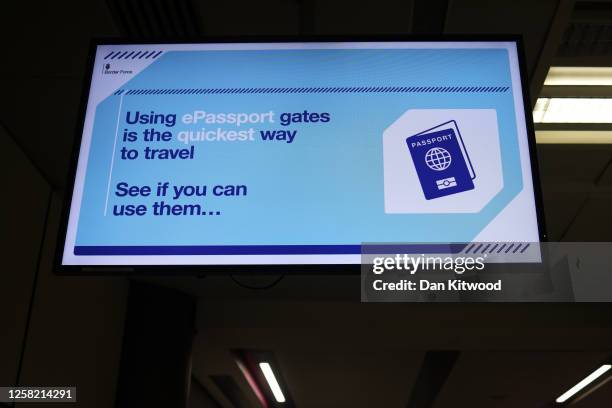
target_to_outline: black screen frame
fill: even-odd
[[[121,276],[155,275],[170,276],[185,276],[252,274],[256,275],[301,274],[347,274],[354,275],[360,273],[361,264],[252,264],[218,265],[86,265],[62,265],[69,216],[71,207],[88,101],[90,92],[97,47],[101,45],[202,44],[227,43],[285,43],[332,42],[515,42],[517,50],[530,161],[537,221],[540,242],[547,242],[541,187],[531,103],[527,78],[527,71],[522,36],[513,34],[505,35],[443,35],[359,35],[321,36],[317,35],[299,36],[206,37],[202,38],[176,39],[134,40],[118,38],[95,38],[90,41],[87,65],[84,75],[75,134],[67,179],[63,193],[63,202],[54,260],[54,272],[59,275],[98,276],[102,275]]]

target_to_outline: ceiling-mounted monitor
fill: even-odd
[[[190,266],[218,268],[329,268],[360,263],[361,243],[512,241],[537,242],[543,239],[533,135],[518,38],[472,38],[442,37],[434,39],[395,39],[331,38],[267,40],[219,40],[203,43],[130,43],[98,42],[94,43],[59,247],[58,264],[64,270],[94,270],[97,266],[138,268]]]

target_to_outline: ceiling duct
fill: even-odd
[[[123,36],[136,39],[154,39],[158,38],[177,39],[192,37],[203,34],[202,25],[196,17],[192,0],[107,0],[108,6],[119,29]]]
[[[559,57],[599,57],[612,56],[612,3],[608,2],[594,1],[584,1],[576,3],[570,22],[562,38],[559,50]]]

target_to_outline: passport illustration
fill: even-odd
[[[384,210],[386,214],[432,214],[479,213],[504,187],[504,176],[502,165],[500,128],[496,109],[428,109],[410,108],[394,119],[382,133],[384,178]]]
[[[406,142],[423,192],[426,199],[430,200],[474,189],[474,180],[476,175],[456,121],[451,120],[406,138]]]

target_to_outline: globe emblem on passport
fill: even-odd
[[[435,147],[428,150],[425,155],[425,161],[428,167],[433,170],[438,171],[442,171],[447,169],[451,165],[452,159],[451,155],[445,148]]]

